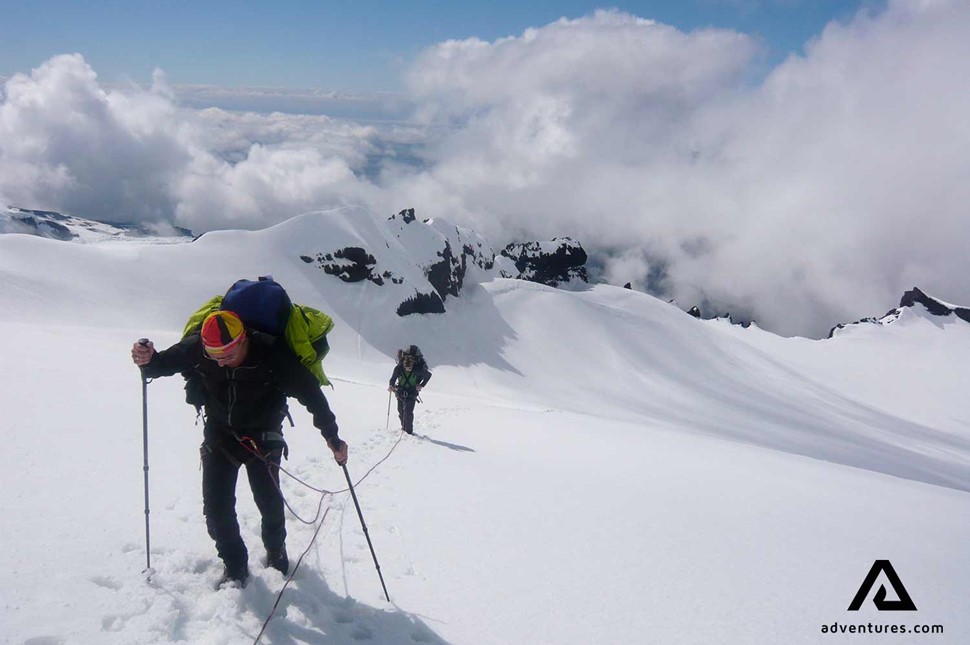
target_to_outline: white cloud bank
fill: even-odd
[[[268,225],[324,203],[358,202],[360,186],[350,166],[363,164],[375,133],[373,128],[334,121],[325,116],[259,115],[210,109],[201,111],[179,108],[162,74],[158,74],[150,91],[137,88],[106,90],[100,86],[95,73],[79,54],[53,57],[28,75],[17,74],[6,82],[0,107],[0,191],[10,203],[31,208],[49,208],[107,221],[167,220],[198,232],[221,227],[253,228]]]
[[[954,1],[904,1],[873,15],[863,13],[847,24],[830,24],[818,38],[755,84],[750,72],[760,61],[757,41],[741,33],[713,29],[689,32],[613,11],[555,23],[498,41],[448,41],[428,50],[415,63],[407,79],[423,130],[358,125],[321,116],[267,115],[181,108],[160,76],[151,89],[104,90],[80,55],[55,57],[31,73],[7,80],[0,105],[0,193],[11,203],[113,220],[164,219],[194,229],[265,226],[306,210],[356,201],[388,213],[414,205],[422,216],[444,216],[474,227],[498,244],[516,238],[575,234],[589,249],[607,258],[602,273],[611,281],[662,290],[686,306],[708,300],[722,310],[754,315],[763,326],[784,333],[819,335],[840,321],[881,313],[914,284],[951,301],[970,303],[966,248],[970,239],[970,125],[970,4]],[[379,177],[372,162],[402,142],[423,144],[420,166],[385,156]]]

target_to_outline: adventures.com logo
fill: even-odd
[[[880,584],[872,597],[872,603],[879,612],[916,612],[917,608],[911,596],[889,560],[876,560],[870,569],[848,607],[847,611],[852,612],[860,610],[876,586],[881,576],[887,581],[892,591],[892,598],[885,584]],[[841,623],[837,621],[830,625],[825,623],[821,628],[822,634],[943,634],[943,625],[919,625],[875,623]]]

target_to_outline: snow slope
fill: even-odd
[[[310,214],[260,232],[219,231],[183,245],[74,244],[20,235],[0,235],[1,432],[11,465],[0,474],[4,546],[0,554],[0,641],[14,643],[253,643],[285,580],[259,562],[258,517],[245,484],[237,492],[254,578],[246,589],[212,590],[220,569],[201,516],[197,452],[201,434],[176,378],[149,385],[152,577],[145,579],[140,379],[127,354],[132,341],[147,334],[161,347],[176,340],[187,313],[238,278],[270,273],[298,300],[332,312],[338,321],[326,366],[337,387],[328,394],[351,451],[349,466],[391,598],[386,603],[346,483],[302,408],[293,409],[297,427],[286,429],[293,475],[336,494],[323,497],[321,529],[289,519],[291,561],[309,548],[261,643],[777,643],[866,642],[889,636],[822,634],[822,625],[941,625],[944,634],[895,634],[892,643],[964,643],[970,641],[970,565],[963,556],[970,533],[970,441],[961,393],[970,345],[970,325],[912,310],[891,326],[856,329],[827,341],[788,339],[694,318],[643,294],[604,286],[569,292],[514,280],[473,280],[441,315],[395,316],[398,294],[369,282],[346,284],[298,258],[329,245],[386,234],[366,213]],[[421,345],[435,373],[415,420],[419,437],[400,437],[385,389],[394,349],[413,342]],[[919,611],[880,613],[869,599],[859,613],[845,610],[875,559],[891,559]],[[285,478],[286,497],[301,516],[312,521],[322,497]],[[403,273],[414,270],[405,249],[389,239],[379,261]]]

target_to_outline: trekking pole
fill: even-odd
[[[342,467],[356,508],[362,527],[363,531],[371,552],[387,601],[390,602],[389,596],[386,587],[374,549],[359,505],[349,473],[345,464]]]
[[[143,368],[140,368],[142,384],[143,420],[143,449],[144,459],[143,463],[145,507],[144,506],[145,520],[146,542],[146,572],[151,572],[150,555],[149,493],[149,471],[148,448],[148,420],[147,389],[148,379],[145,377]],[[147,346],[149,341],[146,337],[138,340],[139,345]]]
[[[386,419],[385,433],[389,428],[389,418],[391,406],[391,398],[392,394],[389,390],[388,395],[387,420]]]

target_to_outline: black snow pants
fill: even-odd
[[[414,410],[418,395],[416,390],[410,389],[399,389],[397,392],[397,398],[398,402],[397,407],[402,429],[409,434],[413,434],[413,422]]]
[[[232,436],[213,441],[208,440],[201,446],[203,507],[208,534],[214,540],[218,555],[230,571],[242,571],[248,566],[248,551],[241,536],[235,508],[236,500],[235,493],[240,465],[245,467],[253,497],[261,516],[261,537],[266,551],[275,551],[284,548],[286,535],[283,499],[279,489],[279,466],[285,446],[282,441],[256,441],[256,447],[266,460],[261,460]]]

